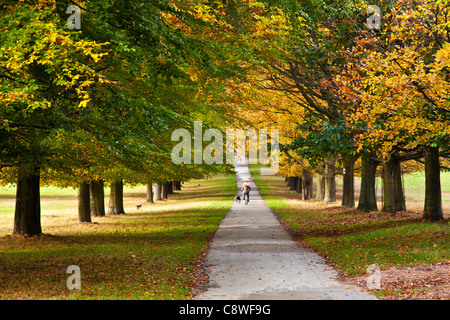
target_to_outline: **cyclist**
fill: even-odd
[[[251,189],[250,184],[249,185],[248,181],[245,181],[242,186],[241,191],[243,191],[244,196],[244,200],[248,200],[246,202],[246,205],[248,201],[249,203],[249,193]]]

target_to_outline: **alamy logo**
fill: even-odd
[[[81,8],[76,5],[71,5],[67,8],[66,12],[67,14],[71,14],[68,18],[66,23],[68,28],[71,29],[81,29]]]
[[[371,264],[366,270],[367,279],[366,280],[367,287],[369,290],[380,289],[381,287],[381,280],[380,269],[377,264]]]
[[[77,289],[81,289],[81,271],[79,266],[75,265],[71,265],[67,268],[66,273],[71,274],[68,278],[66,282],[66,285],[69,290]]]
[[[381,29],[381,10],[379,6],[375,5],[369,5],[366,10],[367,14],[371,14],[372,15],[367,18],[366,25],[368,29],[374,29],[378,30]]]
[[[264,165],[270,164],[270,168],[261,168],[261,175],[274,175],[278,172],[279,166],[279,129],[270,129],[270,156],[268,140],[269,138],[268,130],[262,129],[257,133],[255,129],[226,129],[226,163],[231,164],[235,163],[242,164],[246,157],[246,142],[248,137],[248,160],[250,164],[257,164],[258,162]],[[194,121],[194,134],[193,141],[194,147],[192,150],[192,138],[190,132],[186,129],[177,129],[173,131],[171,138],[173,142],[183,140],[173,147],[171,157],[174,164],[191,164],[193,159],[194,164],[224,164],[223,152],[224,146],[223,133],[218,129],[207,129],[203,134],[202,122]],[[203,149],[203,141],[212,141],[212,142]]]

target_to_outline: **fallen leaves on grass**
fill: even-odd
[[[381,281],[381,285],[380,289],[371,291],[380,299],[385,300],[450,300],[450,261],[424,265],[400,268],[390,268],[385,270],[381,270],[380,277]],[[354,285],[359,287],[364,290],[367,290],[367,275],[361,276],[341,277],[340,281],[348,285]]]
[[[204,250],[198,255],[198,259],[193,272],[192,289],[192,293],[190,297],[191,298],[203,292],[207,289],[209,278],[207,272],[207,268],[205,265],[204,259],[205,259],[208,250]]]

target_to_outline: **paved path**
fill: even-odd
[[[209,289],[195,297],[199,300],[214,299],[237,299],[241,300],[250,299],[284,300],[295,299],[301,300],[338,299],[377,299],[370,294],[346,287],[335,280],[337,273],[333,268],[327,265],[321,257],[296,243],[282,226],[262,198],[257,187],[252,180],[247,166],[236,165],[237,174],[236,179],[239,191],[244,180],[250,180],[252,190],[250,194],[250,203],[246,206],[243,202],[234,204],[221,223],[213,239],[205,260],[209,277]]]

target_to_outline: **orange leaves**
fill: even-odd
[[[358,102],[358,108],[347,115],[348,121],[355,123],[364,123],[366,130],[354,137],[360,151],[363,145],[372,145],[382,153],[390,151],[394,146],[401,145],[406,148],[413,148],[419,144],[427,144],[450,127],[449,121],[443,122],[442,112],[448,111],[450,86],[447,76],[450,62],[450,44],[444,40],[449,36],[445,27],[449,8],[445,6],[439,11],[435,11],[435,3],[426,1],[416,5],[405,0],[398,2],[394,8],[383,16],[384,25],[382,31],[376,35],[363,30],[352,50],[342,51],[349,59],[347,73],[338,76],[336,80],[340,85],[340,93],[349,101]]]

